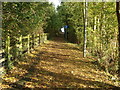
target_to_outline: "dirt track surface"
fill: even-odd
[[[44,44],[35,48],[36,49],[29,54],[28,54],[22,59],[19,62],[14,68],[14,69],[4,76],[4,80],[2,86],[3,88],[16,90],[23,89],[31,90],[32,89],[37,90],[41,88],[99,88],[106,89],[114,87],[115,83],[112,81],[108,80],[108,75],[103,71],[102,70],[100,71],[97,66],[91,63],[92,62],[95,60],[91,58],[83,58],[82,53],[78,48],[77,45],[65,42],[64,40],[60,38],[56,38],[56,39],[49,41],[48,41]]]

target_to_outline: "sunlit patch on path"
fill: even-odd
[[[83,58],[82,53],[79,49],[77,45],[65,42],[65,41],[60,38],[58,38],[52,41],[48,41],[44,44],[38,47],[24,58],[21,60],[20,61],[9,74],[5,75],[4,80],[2,87],[5,88],[10,89],[8,88],[19,89],[27,89],[48,88],[111,88],[115,86],[115,83],[109,80],[107,75],[104,71],[100,71],[98,68],[98,67],[91,63],[92,59],[87,58]]]

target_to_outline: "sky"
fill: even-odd
[[[49,0],[49,2],[53,2],[53,4],[55,5],[55,9],[59,4],[60,6],[60,0]]]

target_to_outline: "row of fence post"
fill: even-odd
[[[43,43],[47,40],[47,34],[45,33],[42,34],[29,34],[26,36],[19,35],[21,36],[17,38],[16,36],[16,40],[17,39],[15,43],[16,44],[12,46],[11,44],[12,40],[10,36],[8,35],[6,39],[5,38],[5,42],[2,43],[4,43],[3,47],[4,46],[3,50],[0,54],[3,55],[5,56],[3,57],[2,55],[2,58],[0,58],[0,61],[3,60],[5,61],[0,62],[1,63],[5,62],[4,63],[3,67],[4,65],[7,66],[9,68],[11,68],[12,67],[15,60],[16,58],[17,60],[19,56],[19,58],[27,52],[28,53],[30,53],[31,49],[32,50],[37,46]]]

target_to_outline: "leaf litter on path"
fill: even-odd
[[[20,60],[18,64],[7,74],[4,76],[2,86],[3,89],[8,88],[6,89],[14,88],[18,88],[16,89],[23,88],[31,89],[42,88],[111,88],[115,86],[116,86],[113,81],[108,80],[108,76],[105,72],[101,70],[101,71],[95,66],[90,62],[95,60],[96,59],[87,58],[83,58],[82,53],[78,48],[78,46],[74,44],[65,42],[63,39],[58,40],[58,38],[52,41],[49,41],[46,43],[36,48],[35,49],[35,50],[28,54],[24,57],[24,60]]]

